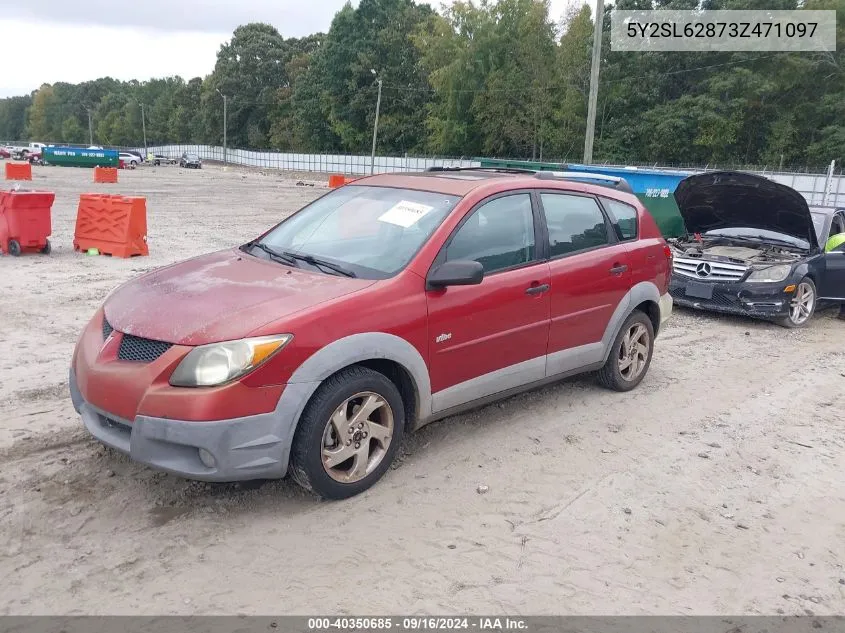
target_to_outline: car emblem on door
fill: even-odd
[[[435,342],[437,343],[441,343],[451,339],[452,335],[451,333],[443,333],[436,337]]]
[[[696,267],[696,276],[703,278],[708,277],[711,273],[711,267],[709,263],[703,262]]]

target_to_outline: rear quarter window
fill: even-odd
[[[638,236],[638,214],[637,210],[634,206],[609,198],[602,198],[601,200],[603,205],[608,212],[619,240],[636,240]]]

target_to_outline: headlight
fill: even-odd
[[[184,387],[217,386],[244,375],[261,365],[282,348],[294,337],[290,334],[281,334],[199,346],[190,351],[175,369],[170,379],[170,385]]]
[[[753,282],[779,282],[785,280],[792,270],[792,265],[785,264],[787,265],[777,265],[754,270],[748,278],[748,281]]]

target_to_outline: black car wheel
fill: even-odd
[[[342,371],[326,380],[317,390],[301,416],[294,438],[291,454],[291,475],[300,485],[327,499],[344,499],[358,494],[369,488],[381,478],[390,466],[402,440],[405,422],[403,400],[395,384],[384,375],[367,368],[356,366]]]
[[[16,257],[21,255],[22,250],[19,242],[15,240],[10,240],[8,246],[9,254]]]
[[[817,302],[817,291],[814,283],[812,279],[808,277],[804,277],[797,285],[790,302],[789,311],[789,315],[779,320],[778,324],[784,327],[791,328],[798,328],[805,327],[811,319],[815,311]]]

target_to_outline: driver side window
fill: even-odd
[[[474,260],[482,264],[486,274],[528,263],[535,259],[536,253],[533,216],[530,194],[521,193],[497,198],[484,204],[472,213],[454,235],[446,251],[446,260]]]

